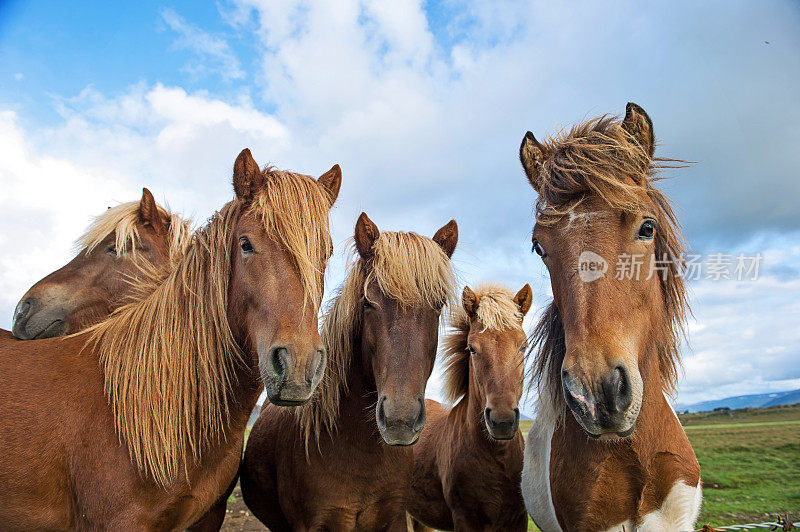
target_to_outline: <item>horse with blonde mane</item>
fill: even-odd
[[[414,521],[414,530],[527,530],[527,516],[520,490],[524,438],[518,428],[520,415],[518,405],[523,389],[524,355],[527,344],[522,322],[532,303],[532,290],[527,284],[515,294],[503,286],[488,283],[477,286],[475,290],[465,286],[462,296],[462,305],[453,311],[450,318],[451,330],[443,340],[444,381],[443,392],[446,399],[454,406],[448,411],[435,401],[427,399],[428,425],[414,449],[414,471],[408,511]]]
[[[88,229],[77,241],[80,251],[69,263],[35,283],[25,294],[17,305],[14,313],[12,331],[17,338],[25,340],[48,338],[76,333],[103,320],[114,310],[122,306],[135,291],[143,267],[159,269],[167,267],[182,256],[191,233],[190,222],[156,204],[150,191],[144,187],[141,200],[118,205],[97,216]]]
[[[455,220],[443,226],[431,239],[412,233],[382,231],[362,212],[355,227],[355,245],[359,258],[351,264],[347,278],[324,319],[322,336],[329,358],[329,367],[317,393],[310,403],[291,412],[265,406],[248,439],[241,471],[242,496],[250,509],[272,532],[291,530],[345,530],[406,531],[406,502],[413,466],[413,454],[409,446],[416,442],[426,422],[424,392],[434,364],[441,310],[452,299],[454,276],[449,260],[455,249],[458,236]]]
[[[229,486],[238,469],[246,422],[264,386],[272,402],[299,405],[311,396],[324,371],[325,358],[318,332],[317,311],[323,292],[323,272],[332,248],[327,215],[338,194],[342,176],[337,165],[318,179],[271,169],[261,171],[248,150],[243,150],[234,164],[233,181],[236,197],[211,218],[207,225],[193,234],[181,258],[163,275],[155,275],[137,298],[116,311],[110,318],[77,335],[29,342],[0,339],[0,505],[0,521],[5,529],[90,529],[129,530],[182,529],[197,521]]]
[[[666,397],[675,388],[680,341],[688,308],[685,286],[681,275],[683,246],[678,224],[667,197],[654,187],[655,171],[678,161],[654,158],[655,140],[651,118],[637,104],[628,103],[624,120],[603,117],[583,123],[541,145],[529,131],[521,143],[520,156],[527,178],[539,195],[532,246],[550,272],[553,297],[533,335],[536,353],[534,378],[540,394],[536,418],[526,441],[522,489],[528,511],[541,530],[692,530],[701,502],[700,468],[693,450]],[[617,265],[617,273],[607,272],[603,265]]]

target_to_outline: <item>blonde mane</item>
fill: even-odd
[[[442,340],[441,356],[444,364],[443,377],[443,396],[447,402],[454,404],[469,391],[469,355],[467,351],[471,320],[461,304],[452,309],[448,320],[450,329]],[[477,305],[476,316],[484,331],[491,330],[504,331],[521,326],[523,317],[518,306],[514,300],[515,295],[509,288],[493,283],[483,283],[476,286],[473,290],[476,296]]]
[[[330,245],[328,230],[328,213],[331,203],[323,189],[309,176],[269,172],[266,185],[247,207],[239,199],[230,202],[211,218],[207,225],[193,234],[182,258],[164,278],[153,277],[138,299],[122,307],[107,320],[91,328],[91,345],[95,347],[105,379],[105,389],[113,414],[116,431],[138,469],[166,488],[182,471],[187,472],[191,462],[198,463],[208,448],[224,440],[232,406],[236,399],[232,394],[234,369],[244,364],[240,348],[233,337],[227,317],[231,249],[235,244],[233,230],[245,207],[262,218],[268,235],[285,246],[297,264],[309,296],[315,299],[322,289],[316,277],[323,269]]]
[[[111,234],[115,234],[115,247],[119,254],[129,252],[135,257],[139,238],[138,227],[139,223],[140,201],[133,201],[111,207],[99,216],[95,217],[85,233],[77,239],[75,244],[78,251],[90,252]],[[168,241],[171,261],[176,262],[183,254],[190,239],[191,232],[191,221],[185,220],[180,216],[159,205],[157,209],[162,218],[169,221]]]
[[[316,394],[307,405],[296,408],[295,412],[304,437],[306,448],[312,439],[318,442],[322,431],[332,434],[336,429],[340,400],[347,392],[347,378],[351,360],[358,348],[353,344],[359,332],[362,319],[363,301],[367,298],[366,289],[374,280],[382,293],[405,306],[425,306],[440,309],[454,301],[455,276],[449,259],[440,246],[430,239],[414,233],[382,231],[373,247],[373,256],[367,261],[352,254],[349,262],[347,278],[328,307],[323,320],[322,339],[326,348],[328,363],[325,374]]]
[[[598,196],[610,206],[631,213],[647,212],[649,207],[641,195],[643,191],[655,208],[655,216],[658,228],[655,239],[655,257],[668,257],[665,275],[659,275],[663,294],[665,311],[662,330],[657,332],[655,348],[663,390],[668,394],[674,392],[677,382],[677,367],[680,363],[679,345],[685,331],[685,316],[689,309],[684,281],[681,272],[685,244],[670,201],[654,184],[661,169],[686,166],[684,161],[664,158],[652,158],[622,126],[618,117],[603,116],[575,126],[569,132],[563,131],[544,143],[546,156],[537,177],[538,200],[536,222],[545,224],[552,223],[576,207],[589,196]],[[551,303],[544,312],[532,336],[531,348],[536,351],[531,383],[539,387],[540,397],[548,397],[554,407],[563,405],[563,396],[559,388],[561,369],[566,350],[562,320],[555,305]]]

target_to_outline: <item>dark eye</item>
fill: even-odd
[[[538,240],[534,239],[532,243],[532,252],[537,254],[538,255],[542,258],[546,258],[547,254],[541,245]]]
[[[117,256],[117,251],[115,246],[110,246],[104,251],[108,254],[113,256]]]
[[[467,347],[467,351],[469,355],[474,355],[476,354],[476,350],[470,345]]]
[[[365,298],[363,301],[363,308],[366,310],[370,310],[375,308],[375,305],[367,299]]]
[[[239,239],[241,249],[244,254],[249,254],[254,253],[255,250],[247,237],[243,237]]]
[[[527,350],[528,346],[527,342],[526,342],[522,344],[519,349],[520,352],[523,352]]]
[[[636,238],[642,240],[650,240],[654,237],[656,229],[656,224],[654,220],[648,219],[642,223],[637,233]]]

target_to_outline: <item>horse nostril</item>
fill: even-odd
[[[272,349],[270,360],[274,374],[276,375],[281,382],[285,379],[286,365],[285,367],[284,358],[288,353],[286,349],[287,348],[280,347]]]
[[[420,409],[417,416],[412,428],[413,428],[414,432],[418,432],[422,430],[426,423],[426,407],[423,398],[418,398],[420,405]]]
[[[484,416],[486,421],[488,425],[492,426],[496,425],[495,424],[491,417],[492,409],[488,407],[486,407],[484,411]]]
[[[386,399],[385,395],[379,399],[377,409],[377,420],[380,427],[386,427],[386,419],[385,414],[384,403]]]
[[[27,298],[18,304],[15,310],[14,314],[13,321],[19,321],[25,319],[30,311],[31,303]]]
[[[630,405],[632,398],[631,386],[625,366],[618,366],[612,372],[605,386],[605,391],[606,399],[610,411],[620,413],[625,411]]]

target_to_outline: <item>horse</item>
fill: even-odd
[[[521,489],[528,511],[541,530],[692,530],[702,499],[699,464],[682,427],[666,397],[675,391],[680,342],[684,332],[688,304],[682,272],[683,238],[669,199],[653,185],[659,168],[675,167],[683,161],[654,158],[655,140],[652,120],[640,106],[629,102],[623,119],[605,116],[584,122],[540,144],[529,131],[520,145],[520,159],[528,180],[538,194],[532,248],[549,270],[553,296],[536,327],[531,342],[535,354],[533,378],[539,390],[537,414],[526,441]]]
[[[451,331],[443,340],[444,381],[443,390],[444,398],[454,406],[448,411],[434,400],[426,400],[428,415],[427,426],[414,450],[414,470],[408,512],[415,521],[414,530],[527,530],[527,515],[520,490],[520,481],[523,459],[523,437],[518,429],[520,416],[518,405],[523,389],[525,351],[528,343],[521,323],[532,303],[532,292],[528,283],[515,294],[503,286],[486,283],[473,290],[468,286],[463,290],[461,307],[457,307],[450,316]]]
[[[15,337],[26,340],[63,336],[78,332],[105,319],[112,311],[123,305],[136,289],[136,279],[144,264],[159,269],[168,266],[183,254],[191,233],[190,222],[156,204],[151,192],[144,187],[141,200],[118,205],[97,216],[88,229],[77,241],[80,251],[69,263],[35,283],[25,294],[17,305],[14,313],[12,331]]]
[[[325,356],[318,332],[317,312],[323,292],[324,269],[332,248],[327,219],[342,182],[338,165],[318,178],[271,169],[261,170],[246,149],[234,163],[233,182],[235,197],[193,234],[180,260],[163,276],[153,276],[140,297],[120,308],[108,319],[77,335],[28,342],[0,340],[0,521],[6,529],[79,529],[140,530],[185,528],[198,520],[230,484],[239,467],[246,422],[263,388],[275,404],[296,405],[308,400],[324,372]]]
[[[450,221],[429,239],[414,233],[381,231],[363,212],[356,223],[354,240],[358,259],[351,261],[347,277],[323,319],[322,335],[329,359],[325,378],[311,402],[290,412],[266,405],[250,433],[241,469],[241,487],[244,501],[256,517],[274,532],[289,530],[351,530],[406,531],[406,499],[411,480],[413,457],[410,446],[416,442],[427,420],[423,394],[434,364],[441,310],[452,299],[454,276],[450,262],[458,237],[456,221]]]

